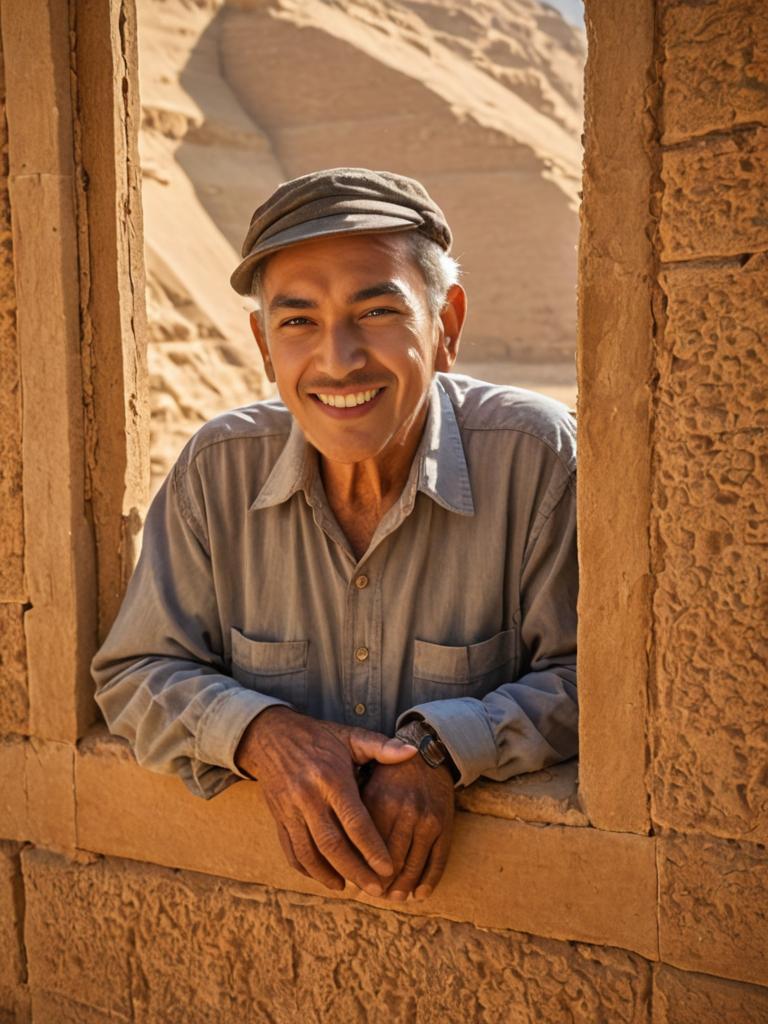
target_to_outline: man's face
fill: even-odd
[[[351,463],[393,455],[419,435],[426,412],[426,396],[440,354],[445,352],[445,330],[441,319],[430,314],[425,282],[402,234],[365,234],[359,233],[306,242],[278,251],[268,261],[262,280],[263,332],[255,315],[250,319],[267,367],[274,375],[282,400],[293,414],[308,441],[332,462]],[[438,367],[446,368],[444,353]]]

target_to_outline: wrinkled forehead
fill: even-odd
[[[380,281],[396,281],[406,291],[417,289],[422,279],[405,231],[371,234],[357,233],[307,241],[280,249],[266,258],[260,266],[259,277],[260,291],[266,299],[277,290],[283,290],[288,287],[301,287],[324,292],[350,290]]]

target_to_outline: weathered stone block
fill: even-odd
[[[709,257],[724,257],[757,252],[768,249],[768,129],[757,128],[725,138],[716,138],[665,151],[662,160],[662,177],[664,184],[660,222],[661,258],[665,261],[687,260]]]
[[[23,855],[27,888],[27,942],[32,992],[81,1003],[91,1009],[79,1020],[129,1019],[148,1024],[184,1019],[187,1024],[268,1020],[279,1023],[334,1020],[364,1024],[388,1021],[564,1024],[638,1022],[647,1020],[649,965],[638,956],[610,949],[538,939],[516,933],[481,930],[465,924],[405,915],[111,859],[84,865],[32,849]]]
[[[67,999],[51,993],[41,991],[33,993],[31,1001],[32,1020],[33,1024],[134,1024],[139,1018],[111,1012],[103,1012],[74,999]]]
[[[768,125],[768,21],[763,0],[721,0],[714,4],[673,4],[666,0],[661,32],[664,56],[663,143],[672,143],[713,131],[725,131],[739,125],[761,123]]]
[[[0,603],[0,734],[28,732],[29,705],[27,683],[26,656],[26,647],[23,623],[24,613],[22,605]]]
[[[768,982],[768,963],[765,952],[768,947],[768,853],[763,845],[669,835],[659,837],[659,915],[661,960],[680,968],[763,985]]]
[[[43,741],[32,737],[25,745],[25,778],[24,785],[27,804],[27,832],[24,838],[43,846],[59,850],[74,850],[76,841],[74,771],[75,750],[73,745],[51,741]]]
[[[578,802],[578,759],[571,760],[536,772],[524,773],[508,780],[503,784],[483,779],[477,780],[472,786],[457,791],[457,807],[478,814],[485,814],[507,819],[574,826],[587,826],[589,822]]]
[[[22,882],[19,861],[20,845],[0,841],[0,1021],[4,1012],[13,1015],[26,998],[24,987],[26,979],[26,967],[22,939],[22,919],[23,907]]]
[[[760,254],[744,265],[711,269],[680,267],[663,274],[662,283],[668,298],[668,321],[658,354],[659,378],[656,428],[655,539],[657,570],[654,605],[656,646],[653,808],[654,820],[682,831],[698,830],[732,838],[768,839],[768,777],[765,770],[768,641],[765,628],[768,577],[762,552],[768,537],[768,467],[765,463],[763,433],[768,424],[768,355],[762,339],[768,334],[768,257]]]
[[[657,956],[655,841],[653,837],[611,833],[593,828],[538,825],[461,812],[456,815],[451,852],[445,873],[435,893],[421,905],[411,901],[401,906],[404,912],[448,918],[488,928],[533,932],[556,939],[574,940],[630,949],[654,960]],[[273,821],[258,783],[237,783],[209,802],[192,796],[176,778],[158,776],[139,767],[123,743],[95,736],[80,744],[76,760],[77,832],[79,847],[93,852],[153,862],[313,894],[327,891],[289,867],[280,848]],[[337,897],[387,907],[351,887]]]
[[[579,795],[591,823],[602,829],[647,833],[649,823],[645,780],[647,660],[645,641],[650,625],[648,518],[650,483],[650,437],[653,320],[650,293],[654,272],[652,204],[648,201],[656,185],[654,125],[648,114],[648,80],[655,61],[655,5],[647,0],[639,3],[590,3],[587,9],[588,58],[585,76],[584,166],[579,251],[579,324],[578,369],[579,471],[578,506],[581,573],[579,604],[580,756]],[[620,474],[605,470],[621,466]]]
[[[7,181],[8,169],[7,126],[5,106],[5,81],[2,43],[0,39],[0,601],[23,601],[23,514],[21,448],[21,385],[16,330],[16,310],[10,206]]]
[[[28,838],[28,808],[25,781],[27,740],[19,736],[0,737],[0,839],[23,840]]]
[[[763,1024],[768,1018],[768,989],[701,974],[679,971],[664,964],[654,970],[653,989],[653,1013],[652,1024],[725,1024]]]
[[[661,284],[668,300],[664,336],[657,350],[657,363],[660,376],[658,395],[661,402],[677,415],[683,428],[702,435],[768,426],[768,351],[764,340],[768,332],[768,254],[762,253],[751,257],[742,264],[735,262],[721,267],[681,266],[670,268],[661,275]]]

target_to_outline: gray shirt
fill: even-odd
[[[206,424],[188,443],[147,513],[141,556],[114,626],[92,664],[99,704],[112,731],[129,739],[141,764],[156,771],[177,773],[198,796],[211,797],[240,776],[232,758],[247,724],[267,706],[284,703],[312,716],[390,733],[411,713],[433,725],[453,757],[463,786],[482,775],[497,781],[561,761],[577,752],[576,646],[575,433],[572,417],[561,404],[528,391],[491,385],[458,375],[438,374],[430,388],[427,422],[402,495],[382,519],[363,558],[356,559],[327,502],[315,453],[280,400],[262,402],[227,413]]]

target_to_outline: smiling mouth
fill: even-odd
[[[381,392],[382,388],[374,388],[354,393],[344,395],[328,393],[315,393],[314,397],[322,403],[327,406],[340,409],[349,408],[365,405],[370,402]]]

